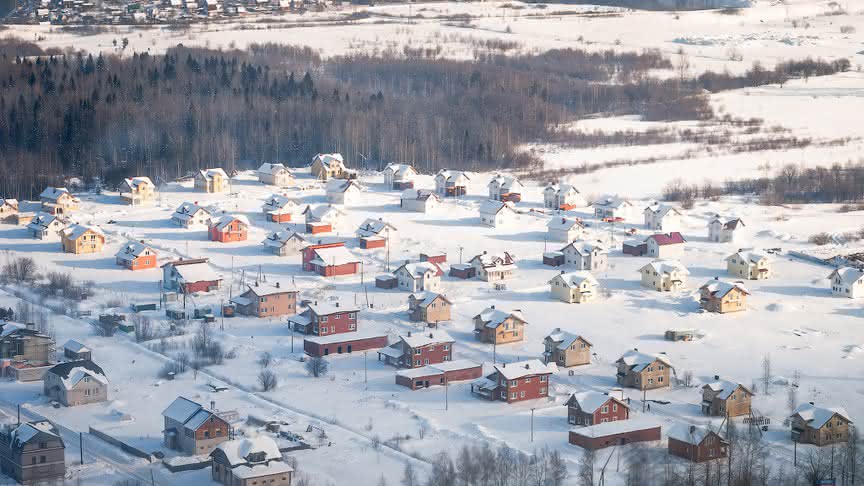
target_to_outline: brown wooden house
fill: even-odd
[[[670,383],[670,375],[673,368],[668,357],[664,354],[651,355],[639,352],[637,348],[626,353],[616,361],[617,369],[617,382],[622,386],[644,390],[668,387]]]
[[[183,397],[177,397],[162,413],[164,420],[163,438],[166,446],[190,455],[208,454],[219,444],[228,440],[231,433],[231,425],[213,410],[215,404],[211,401],[211,407],[208,409],[197,403]]]
[[[741,284],[735,283],[729,283],[715,279],[708,282],[699,288],[700,294],[700,306],[706,311],[718,313],[725,313],[736,312],[746,310],[746,300],[750,293]]]
[[[567,402],[568,412],[568,423],[572,425],[582,425],[589,426],[607,422],[611,422],[629,419],[629,406],[619,399],[603,393],[588,391],[590,392],[574,393]]]
[[[273,285],[257,283],[248,287],[247,291],[231,300],[237,307],[237,312],[244,315],[258,317],[289,316],[297,313],[297,296],[299,292],[296,288],[290,285],[284,287],[278,282]]]
[[[698,463],[724,458],[727,456],[728,442],[716,432],[707,427],[683,424],[675,424],[668,433],[668,450],[670,454]]]
[[[515,310],[509,313],[498,309],[493,305],[473,317],[475,337],[480,341],[496,345],[522,341],[524,338],[524,327],[527,323],[524,318],[520,310]]]
[[[438,322],[449,321],[451,317],[452,302],[443,295],[431,292],[422,292],[409,295],[408,301],[409,307],[409,317],[412,321],[419,322],[425,322],[431,325],[437,325]]]
[[[846,442],[849,436],[849,430],[852,423],[849,415],[844,408],[840,407],[825,408],[816,406],[813,402],[799,405],[790,417],[791,423],[791,437],[792,441],[820,446]]]
[[[581,336],[572,334],[557,328],[544,338],[544,360],[547,364],[554,361],[558,366],[569,367],[590,364],[592,355],[591,350],[592,344]]]
[[[724,416],[733,417],[750,415],[751,411],[751,403],[753,395],[752,391],[741,384],[719,379],[719,376],[715,376],[715,381],[707,384],[702,387],[703,398],[701,404],[702,412],[707,415],[714,416]]]

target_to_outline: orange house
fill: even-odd
[[[141,242],[131,242],[121,248],[115,256],[117,264],[125,267],[130,270],[142,270],[156,268],[157,264],[157,252],[152,248]]]
[[[226,216],[211,220],[209,227],[209,238],[211,241],[228,242],[234,242],[245,241],[247,238],[248,223],[240,217]]]

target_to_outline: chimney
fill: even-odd
[[[280,282],[277,281],[275,284],[275,286],[277,289],[280,288]]]
[[[524,366],[526,370],[529,370],[530,368],[530,366],[527,362]]]
[[[636,349],[634,346],[633,350],[637,352],[639,351],[637,347]]]
[[[434,338],[433,332],[432,334],[430,331],[429,336],[429,338],[432,339]]]
[[[211,400],[210,405],[211,410],[214,411],[216,410],[216,404],[215,400]]]
[[[561,275],[565,274],[565,272],[566,271],[562,270],[560,272]]]
[[[718,278],[720,277],[716,276],[714,278],[715,281],[717,281],[720,279]]]
[[[718,375],[714,375],[714,379],[717,380],[721,379],[720,378],[720,376]]]
[[[407,260],[404,261],[406,265],[410,263],[410,260],[405,259]]]
[[[339,304],[340,305],[338,301],[336,302],[335,303],[335,307],[338,308],[339,308]]]
[[[695,433],[696,427],[695,425],[690,425],[689,430],[691,434]]]
[[[812,406],[815,406],[815,403],[812,401],[808,403]]]
[[[411,334],[412,336],[410,329],[407,334],[407,337],[411,337]]]
[[[504,363],[502,363],[502,368],[506,368],[506,362]]]
[[[258,287],[259,285],[259,283],[256,279],[255,283],[255,287]]]
[[[490,306],[491,309],[495,309],[495,305],[494,304]]]
[[[485,249],[483,252],[484,255],[488,253],[487,252]]]
[[[313,305],[317,306],[318,304],[317,300],[315,300],[313,304]]]

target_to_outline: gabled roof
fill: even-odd
[[[451,343],[455,341],[446,331],[434,329],[422,332],[410,333],[408,335],[400,336],[400,340],[404,342],[411,348],[416,348],[441,343]]]
[[[393,163],[388,165],[384,170],[392,173],[394,177],[405,177],[416,174],[416,170],[410,165],[406,164]]]
[[[835,275],[840,277],[842,282],[848,285],[858,281],[864,279],[864,270],[852,267],[842,267],[837,269],[836,269],[829,275],[829,279],[833,278]]]
[[[249,222],[247,218],[242,215],[238,216],[226,215],[221,216],[210,220],[210,226],[219,231],[224,231],[232,222],[237,221],[243,226],[249,226]]]
[[[677,209],[672,206],[655,202],[646,207],[644,211],[650,211],[654,216],[658,218],[662,218],[670,214],[680,216],[681,214]]]
[[[703,389],[707,388],[716,393],[718,398],[722,400],[725,400],[740,387],[746,392],[751,395],[754,394],[748,388],[739,383],[735,383],[727,380],[719,380],[704,385]]]
[[[357,234],[360,236],[376,236],[382,233],[387,228],[390,232],[398,230],[393,225],[379,218],[378,219],[372,218],[368,218],[358,227]]]
[[[94,226],[88,226],[76,224],[72,224],[64,229],[62,231],[63,236],[69,240],[73,241],[76,240],[88,232],[92,232],[103,237],[103,239],[105,235],[98,227]]]
[[[359,263],[359,258],[355,256],[343,246],[319,248],[313,250],[316,258],[310,261],[313,263],[323,266],[340,265],[352,263]]]
[[[514,265],[516,260],[514,255],[508,252],[499,253],[489,253],[485,252],[475,256],[467,262],[470,264],[476,261],[484,268],[502,267],[507,266]]]
[[[19,207],[19,203],[17,199],[7,198],[0,198],[0,207],[5,206],[3,205],[8,205],[17,209]]]
[[[701,444],[709,435],[714,434],[723,439],[718,432],[706,426],[698,425],[691,425],[678,423],[669,428],[668,437],[688,444],[697,446]]]
[[[66,187],[46,187],[40,195],[40,199],[45,199],[51,201],[57,201],[61,197],[65,195],[73,196]]]
[[[727,261],[734,258],[751,263],[757,264],[763,261],[770,263],[772,259],[770,256],[765,253],[759,251],[751,250],[742,250],[734,253],[725,259]]]
[[[414,262],[410,263],[405,263],[394,271],[394,274],[403,270],[413,279],[422,279],[426,274],[431,272],[436,276],[442,275],[443,271],[436,264],[429,262]]]
[[[490,181],[488,185],[490,188],[497,187],[501,191],[506,191],[510,192],[519,191],[524,187],[520,181],[515,177],[497,174]]]
[[[653,239],[658,246],[663,246],[677,244],[684,244],[686,241],[683,236],[680,232],[673,232],[665,234],[654,234],[647,237],[646,241]]]
[[[576,219],[569,218],[563,217],[553,217],[547,224],[547,229],[552,230],[559,230],[568,231],[576,227],[580,228],[584,228],[584,224],[580,221]]]
[[[431,198],[437,201],[440,201],[440,197],[433,191],[422,189],[407,189],[402,192],[401,199],[404,200],[421,200],[425,201]]]
[[[709,222],[709,226],[716,222],[722,225],[724,229],[730,230],[734,230],[741,226],[741,227],[746,226],[741,219],[736,217],[728,218],[723,218],[718,214],[713,217]]]
[[[109,384],[107,378],[101,368],[90,360],[77,360],[58,364],[49,369],[47,372],[58,376],[67,390],[72,388],[85,377],[90,377],[105,385]]]
[[[436,179],[441,177],[444,181],[457,180],[462,177],[468,180],[471,180],[467,172],[447,169],[441,169],[436,175]]]
[[[292,239],[297,239],[302,242],[306,241],[304,237],[298,233],[285,230],[278,230],[268,235],[262,243],[266,246],[281,248],[283,246]]]
[[[485,327],[490,328],[496,328],[509,318],[512,318],[521,322],[527,324],[521,311],[517,310],[508,313],[492,306],[485,309],[479,314],[473,317],[474,319],[478,319],[485,324]]]
[[[64,350],[68,350],[74,353],[78,353],[89,352],[92,350],[85,345],[75,340],[68,340],[63,346]]]
[[[141,186],[146,186],[155,187],[155,185],[149,177],[143,176],[135,176],[137,177],[128,178],[124,179],[124,183],[131,189],[137,189]]]
[[[738,283],[733,283],[717,280],[710,280],[701,287],[700,286],[700,291],[706,291],[711,294],[712,297],[717,298],[722,298],[731,291],[736,288],[748,296],[750,294],[744,286]]]
[[[259,453],[264,453],[264,459],[260,462],[277,461],[281,461],[282,455],[278,446],[275,440],[265,435],[261,435],[253,437],[248,437],[238,440],[230,440],[221,443],[215,448],[223,453],[225,458],[232,468],[236,466],[247,464],[250,454]],[[211,457],[216,451],[211,452]]]
[[[15,450],[21,450],[29,443],[35,439],[39,439],[42,434],[47,435],[53,439],[60,440],[62,445],[62,438],[56,426],[51,422],[46,420],[22,423],[12,430],[9,439],[9,446]]]
[[[568,401],[568,405],[577,404],[582,411],[593,414],[604,405],[611,400],[615,401],[627,408],[627,405],[611,396],[607,394],[593,391],[587,391],[585,392],[579,392],[572,394]]]
[[[497,214],[505,209],[510,212],[515,214],[514,204],[510,201],[485,200],[480,204],[479,211],[482,214]]]
[[[593,203],[594,206],[611,208],[618,209],[625,207],[632,206],[629,200],[622,198],[618,196],[607,196],[598,200]]]
[[[212,168],[208,169],[203,169],[198,171],[197,175],[205,179],[206,180],[211,180],[214,176],[219,175],[224,178],[229,179],[227,173],[221,168]]]
[[[297,206],[297,202],[283,195],[273,194],[267,199],[262,207],[263,211],[273,211]]]
[[[206,215],[210,214],[208,210],[203,207],[193,203],[188,202],[184,202],[174,211],[173,217],[180,219],[187,220],[193,216],[200,211],[203,211]]]
[[[576,240],[569,243],[558,251],[563,252],[569,248],[571,248],[581,256],[586,256],[596,252],[599,254],[608,254],[608,251],[602,243],[598,242],[591,242],[584,240]]]
[[[314,221],[320,221],[324,218],[337,216],[340,217],[345,216],[344,212],[333,206],[327,205],[320,205],[313,208],[310,204],[303,210],[303,215],[307,215]]]
[[[346,193],[350,190],[356,191],[360,191],[360,187],[358,183],[354,180],[331,179],[327,181],[326,188],[326,193]]]
[[[182,281],[186,283],[219,281],[221,278],[212,268],[206,259],[201,260],[172,262],[162,266],[171,265]]]
[[[453,303],[442,294],[426,291],[412,294],[408,297],[416,301],[417,301],[419,306],[424,308],[428,306],[440,297],[441,299],[450,304]]]
[[[579,194],[580,192],[576,187],[570,184],[563,184],[553,183],[548,185],[544,188],[544,192],[553,192],[557,194],[566,194],[572,192]]]
[[[290,175],[290,170],[286,168],[283,164],[279,163],[264,163],[256,170],[260,174],[270,175],[282,172],[288,172]]]
[[[676,271],[686,275],[690,274],[684,265],[677,260],[659,260],[659,259],[651,262],[640,268],[640,272],[649,267],[651,270],[660,274],[670,274]]]
[[[317,302],[308,305],[309,310],[316,315],[321,316],[326,316],[338,313],[345,313],[358,312],[361,310],[357,307],[352,305],[343,306],[338,302],[332,302],[327,301],[319,303]]]
[[[340,153],[324,154],[318,153],[313,159],[313,164],[317,161],[319,161],[325,165],[329,166],[332,162],[344,166],[344,161],[343,157]]]
[[[564,284],[570,288],[580,288],[584,282],[588,282],[589,285],[594,286],[598,286],[599,284],[597,280],[587,271],[576,271],[572,272],[559,274],[552,278],[548,283],[557,280],[563,281]]]
[[[593,345],[588,340],[581,336],[566,331],[562,331],[560,328],[556,328],[544,339],[548,339],[556,343],[559,350],[565,350],[571,346],[576,340],[581,340],[591,346]]]
[[[521,361],[508,364],[495,364],[494,369],[507,380],[513,380],[529,376],[544,374],[551,374],[553,371],[540,361],[536,359]]]
[[[627,350],[615,363],[622,363],[629,367],[631,371],[640,372],[656,361],[658,361],[671,368],[673,367],[668,357],[664,354],[648,354],[639,352],[635,350]]]
[[[184,397],[177,397],[167,408],[162,411],[162,416],[170,419],[183,425],[184,429],[192,430],[196,430],[204,423],[212,417],[219,418],[215,411],[207,409],[195,402]]]
[[[28,225],[28,228],[32,230],[42,230],[46,229],[56,221],[61,224],[65,224],[58,216],[42,212],[36,214]]]
[[[116,252],[116,257],[125,259],[136,258],[140,256],[147,250],[155,251],[151,247],[139,241],[132,241],[121,247],[117,253]]]
[[[844,407],[832,407],[826,408],[816,406],[810,403],[805,403],[798,406],[790,417],[798,416],[807,423],[807,425],[813,428],[818,429],[822,428],[835,414],[839,415],[847,421],[851,422],[850,416]]]
[[[254,285],[248,285],[247,291],[243,294],[250,293],[258,297],[288,293],[296,293],[300,291],[292,284],[282,285],[278,282],[274,285],[256,282]]]

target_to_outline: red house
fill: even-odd
[[[117,264],[134,271],[147,269],[156,268],[157,264],[157,252],[152,248],[142,242],[131,242],[120,249],[115,255]]]
[[[681,424],[675,424],[668,433],[668,450],[670,454],[698,463],[718,459],[725,458],[727,454],[728,442],[716,432],[704,426],[700,426]]]
[[[162,266],[163,272],[163,285],[166,289],[188,294],[199,292],[206,292],[219,289],[222,279],[209,265],[209,259],[200,259],[180,260],[167,263]]]
[[[320,304],[316,302],[308,306],[303,313],[289,318],[289,323],[295,331],[318,336],[357,332],[359,308],[351,306],[340,306],[340,302],[327,302]]]
[[[344,242],[338,242],[334,243],[325,243],[308,246],[302,249],[303,271],[311,271],[325,277],[351,275],[358,273],[360,264],[359,259],[349,252],[344,246]]]
[[[380,348],[387,345],[387,336],[373,333],[359,332],[351,332],[340,334],[326,335],[310,337],[304,339],[304,352],[310,356],[321,357],[327,356],[333,354],[341,354]]]
[[[567,402],[568,410],[568,422],[572,425],[584,425],[589,426],[607,422],[611,422],[625,420],[629,419],[629,407],[623,402],[611,396],[602,393],[590,392],[574,393]]]
[[[456,360],[439,364],[396,371],[395,383],[415,390],[436,385],[444,385],[455,382],[475,379],[482,376],[482,365],[468,360]]]
[[[644,419],[629,420],[603,423],[591,426],[571,429],[569,433],[569,443],[588,449],[596,450],[610,446],[621,445],[637,442],[656,441],[661,440],[661,427],[655,423]]]
[[[247,237],[248,223],[244,218],[229,216],[226,215],[210,221],[209,228],[209,238],[211,241],[228,242],[246,241]]]
[[[471,385],[472,392],[490,400],[499,400],[511,403],[541,398],[548,397],[549,381],[552,371],[537,359],[508,364],[494,365],[495,372],[484,379]]]
[[[422,262],[428,262],[433,263],[437,265],[446,264],[447,262],[447,257],[446,253],[442,252],[428,252],[424,253],[420,253],[419,260]]]
[[[399,341],[378,351],[378,360],[384,359],[385,363],[407,368],[417,368],[452,361],[454,339],[447,332],[436,330],[426,332],[413,334],[409,331],[407,336],[400,336]]]

